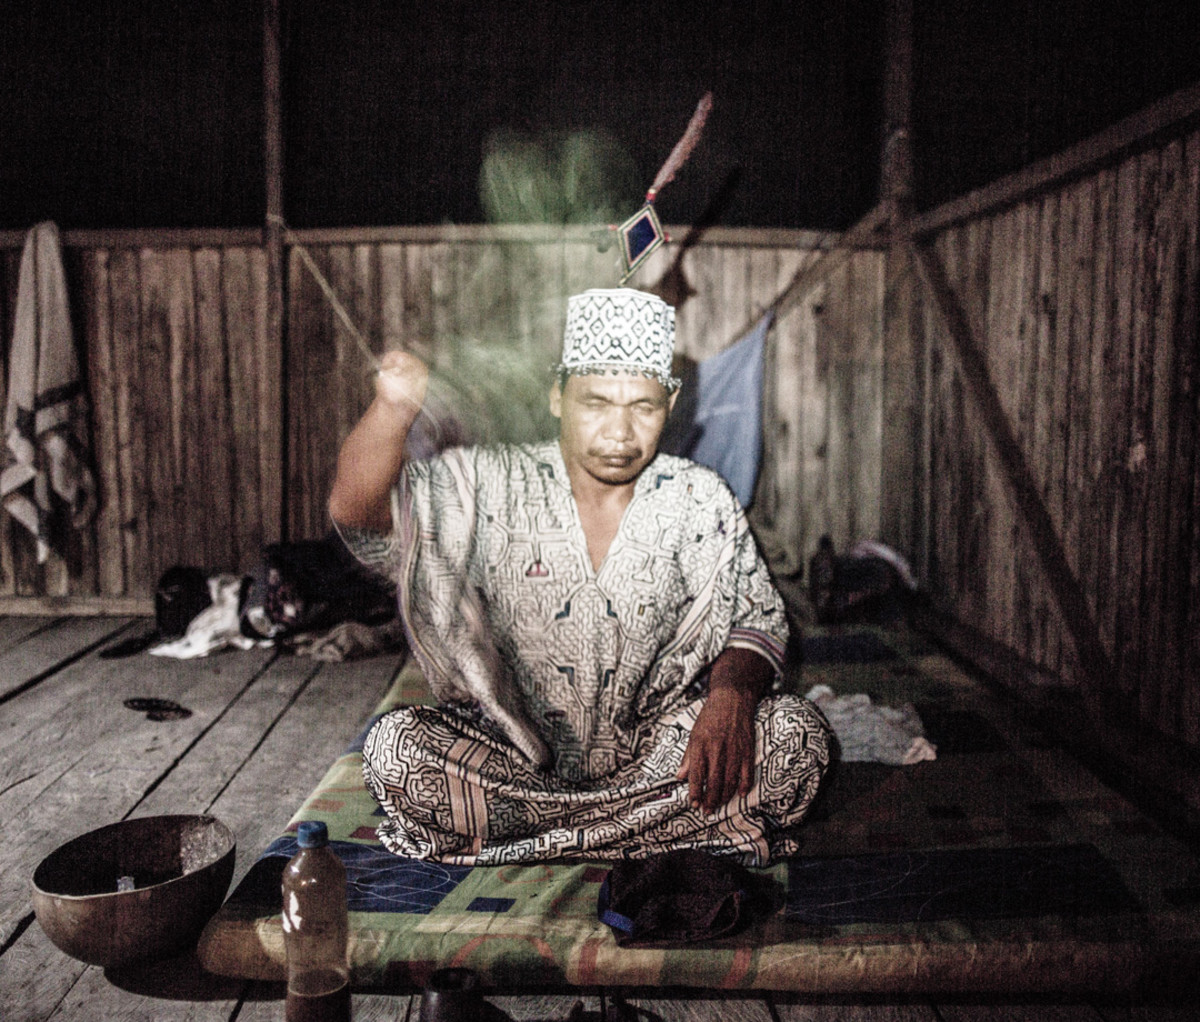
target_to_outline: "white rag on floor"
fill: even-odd
[[[182,638],[157,645],[148,651],[152,655],[180,659],[191,659],[204,657],[230,646],[245,650],[260,645],[270,645],[269,641],[259,642],[242,634],[240,624],[240,611],[241,595],[246,582],[241,576],[225,573],[210,576],[207,580],[211,603],[190,621]]]
[[[54,521],[64,512],[73,528],[81,528],[90,521],[96,505],[96,484],[90,468],[90,443],[86,399],[72,335],[59,232],[53,223],[44,222],[29,230],[22,255],[7,384],[4,463],[0,475],[0,500],[7,511],[36,537],[38,562],[43,564],[60,537],[52,535]]]
[[[828,685],[819,684],[810,689],[805,696],[824,713],[838,741],[841,761],[868,761],[896,765],[909,765],[936,758],[936,747],[925,738],[923,725],[914,707],[910,703],[895,707],[875,705],[867,694],[836,695]]]

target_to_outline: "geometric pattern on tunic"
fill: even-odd
[[[703,703],[698,698],[659,722],[641,757],[609,777],[589,784],[573,783],[554,773],[534,769],[494,730],[433,707],[408,707],[386,714],[372,729],[364,749],[364,777],[368,790],[387,812],[388,820],[377,829],[382,844],[397,855],[458,865],[498,865],[552,859],[612,860],[644,857],[678,848],[704,850],[759,866],[797,851],[796,829],[811,804],[830,757],[830,734],[814,705],[796,695],[775,695],[763,700],[757,711],[755,781],[748,795],[737,796],[710,816],[689,803],[687,782],[676,779],[691,727]]]
[[[680,714],[701,695],[705,668],[730,645],[751,648],[768,659],[780,675],[787,634],[784,610],[737,500],[719,475],[694,463],[660,453],[643,471],[601,567],[594,570],[557,440],[542,444],[451,449],[431,460],[408,463],[393,498],[394,533],[386,539],[346,529],[345,538],[357,555],[397,579],[413,652],[433,684],[454,672],[464,586],[477,592],[504,670],[528,721],[553,753],[552,783],[571,791],[611,792],[622,771],[642,771],[666,735],[681,760],[687,738]],[[534,824],[529,806],[546,797],[542,774],[515,752],[498,728],[472,708],[451,706],[411,714],[434,729],[420,752],[375,741],[376,755],[392,758],[369,785],[390,816],[380,833],[385,843],[402,854],[448,856],[487,854],[469,845],[490,840],[482,819],[509,844]],[[823,721],[812,708],[792,714],[803,723],[812,759],[791,786],[802,813],[828,758]],[[459,817],[433,838],[415,836],[416,819],[399,803],[411,795],[423,805],[452,806]],[[768,831],[783,824],[763,822],[754,840],[726,835],[722,842],[751,859],[772,853]],[[470,756],[486,759],[500,787],[468,790],[445,773],[478,770]],[[403,755],[420,755],[439,768],[411,774]],[[678,760],[667,773],[654,772],[653,783],[675,788]],[[578,834],[554,840],[557,855],[570,855]],[[630,809],[627,800],[604,804],[602,818]],[[449,729],[468,728],[453,741],[437,728],[454,716]],[[638,801],[639,828],[651,826],[645,807]]]
[[[463,585],[471,585],[481,596],[491,633],[524,704],[526,717],[554,753],[556,771],[575,780],[607,775],[635,755],[640,725],[672,711],[693,695],[691,684],[727,645],[749,645],[780,668],[788,631],[783,606],[736,499],[718,474],[688,461],[660,454],[641,474],[600,570],[594,570],[557,441],[538,445],[454,449],[437,458],[410,464],[404,475],[398,529],[403,608],[421,664],[429,672],[453,672],[453,637]]]

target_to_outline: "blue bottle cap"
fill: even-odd
[[[328,845],[329,840],[326,822],[318,821],[305,821],[298,824],[297,835],[297,843],[300,848],[316,848]]]

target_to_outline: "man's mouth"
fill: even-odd
[[[638,456],[637,452],[631,452],[627,453],[614,453],[598,454],[599,460],[606,465],[613,467],[623,467],[635,462]]]

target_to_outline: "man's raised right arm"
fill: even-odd
[[[376,392],[372,403],[343,443],[338,459],[336,475],[328,505],[331,518],[340,525],[386,533],[392,529],[391,492],[401,472],[408,433],[423,403],[428,381],[428,367],[417,357],[403,351],[389,351],[382,357],[375,385]]]

